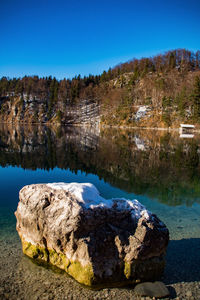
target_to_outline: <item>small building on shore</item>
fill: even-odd
[[[179,133],[180,133],[180,137],[183,138],[192,138],[195,136],[191,133],[194,131],[195,126],[190,124],[180,124]]]
[[[180,124],[180,128],[179,129],[180,133],[183,133],[186,132],[184,133],[188,132],[189,133],[193,131],[195,127],[194,125],[188,124]]]

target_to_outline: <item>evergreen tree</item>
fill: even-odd
[[[192,96],[193,101],[194,105],[194,117],[198,119],[199,121],[200,117],[200,76],[196,76],[195,79],[194,88]]]
[[[186,88],[185,86],[177,96],[175,100],[176,104],[177,104],[179,113],[181,117],[184,117],[185,115],[185,110],[188,104],[189,104],[188,101],[188,97],[186,92]]]
[[[112,79],[112,72],[110,67],[107,73],[107,79],[110,80]]]
[[[15,89],[15,93],[18,94],[22,95],[23,93],[23,89],[24,91],[22,81],[19,79],[16,85]]]
[[[172,69],[176,67],[176,60],[175,55],[172,51],[170,54],[169,61],[169,68]]]
[[[102,74],[101,75],[100,80],[101,82],[105,82],[107,79],[107,74],[105,70],[104,70]]]

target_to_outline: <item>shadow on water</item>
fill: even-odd
[[[167,284],[171,284],[181,282],[187,282],[200,281],[200,238],[192,238],[191,239],[171,240],[168,247],[166,260],[167,260],[164,278],[164,282]]]

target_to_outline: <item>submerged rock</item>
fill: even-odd
[[[142,296],[146,296],[160,298],[164,298],[169,296],[169,291],[166,286],[162,282],[158,281],[154,282],[145,282],[137,285],[134,289],[135,293],[138,295]]]
[[[53,184],[38,184],[25,186],[19,193],[20,200],[15,214],[17,219],[17,230],[22,242],[23,252],[28,256],[39,261],[44,261],[64,270],[79,282],[88,286],[99,285],[119,285],[157,279],[163,272],[165,263],[164,258],[169,237],[168,229],[155,215],[146,210],[144,206],[136,200],[116,199],[107,200],[101,197],[97,189],[90,183],[79,184],[75,183],[55,183]]]

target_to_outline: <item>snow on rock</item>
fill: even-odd
[[[133,217],[135,217],[138,219],[142,216],[144,216],[148,220],[151,214],[148,210],[147,212],[146,208],[137,200],[130,200],[123,198],[104,199],[104,198],[100,196],[99,192],[95,186],[93,184],[89,183],[67,183],[61,182],[59,183],[48,183],[47,186],[53,189],[67,191],[74,195],[83,206],[88,209],[93,209],[99,207],[111,208],[114,207],[119,210],[130,210]]]
[[[143,117],[145,116],[148,110],[148,107],[146,106],[140,106],[137,112],[136,113],[135,117],[136,121],[138,121]]]

